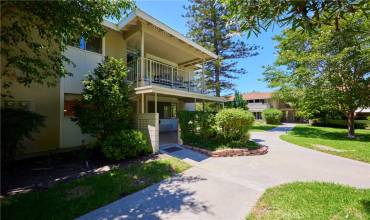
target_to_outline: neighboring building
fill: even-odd
[[[367,119],[365,118],[370,117],[370,108],[358,108],[355,112],[355,116],[358,120],[359,118],[362,119]]]
[[[275,108],[280,109],[283,113],[283,121],[288,122],[292,122],[296,120],[295,115],[295,111],[288,104],[280,102],[279,100],[273,98],[272,93],[270,92],[252,92],[250,93],[246,93],[242,94],[243,99],[247,101],[247,106],[250,112],[252,112],[256,119],[258,120],[262,120],[262,114],[263,110],[270,108]],[[234,100],[234,96],[231,96],[227,97],[228,101],[232,101]]]
[[[23,155],[37,154],[44,152],[69,149],[90,141],[90,136],[82,134],[80,128],[69,119],[73,116],[72,106],[80,96],[83,88],[82,81],[87,73],[91,72],[106,56],[122,58],[127,62],[128,80],[133,82],[135,86],[135,95],[133,99],[136,103],[134,107],[136,113],[135,126],[147,133],[154,150],[158,151],[160,137],[159,133],[171,131],[178,137],[178,125],[177,112],[183,109],[194,110],[196,102],[217,102],[222,103],[226,100],[221,97],[216,97],[205,94],[203,90],[201,65],[217,58],[215,54],[200,46],[154,18],[140,10],[135,10],[117,24],[104,21],[107,33],[104,37],[86,41],[81,40],[77,47],[69,46],[65,54],[76,66],[71,64],[66,66],[67,70],[73,73],[73,76],[62,78],[55,87],[50,87],[34,84],[29,88],[16,84],[12,87],[13,100],[3,100],[2,105],[9,107],[20,107],[27,108],[47,117],[44,128],[40,128],[40,132],[34,135],[34,141],[24,144]]]

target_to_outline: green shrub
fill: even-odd
[[[328,119],[316,119],[312,120],[312,125],[317,126],[326,127],[343,128],[347,128],[347,122],[346,120]],[[369,129],[370,127],[370,120],[356,120],[354,121],[355,125],[355,128],[358,129]]]
[[[105,139],[101,145],[102,151],[105,156],[109,159],[114,160],[119,160],[127,158],[130,158],[151,153],[152,149],[147,141],[147,137],[141,131],[133,130],[123,130],[119,132],[109,136]]]
[[[186,143],[191,143],[195,140],[200,138],[203,139],[211,138],[216,136],[216,131],[214,125],[214,113],[198,111],[180,111],[178,115],[179,119],[179,122],[181,130],[181,136],[182,140]]]
[[[224,109],[219,112],[215,115],[215,121],[216,125],[219,129],[219,134],[224,138],[227,140],[238,140],[245,139],[249,128],[253,123],[254,122],[254,118],[253,114],[249,112],[239,108],[237,109],[232,108],[228,109]]]
[[[1,111],[1,156],[2,162],[7,162],[13,159],[17,151],[18,147],[20,147],[23,140],[28,139],[32,139],[32,132],[38,132],[40,127],[45,125],[44,124],[45,117],[39,114],[27,110],[7,108],[2,108]]]
[[[84,133],[90,134],[98,139],[98,141],[103,142],[105,138],[119,131],[131,128],[130,127],[130,122],[131,104],[130,97],[132,94],[132,89],[126,78],[126,68],[123,60],[110,57],[100,64],[94,69],[93,73],[89,74],[83,82],[84,86],[81,99],[75,109],[75,117],[71,119],[76,122]]]
[[[283,115],[282,111],[279,110],[274,108],[268,108],[270,109],[265,109],[262,113],[262,117],[268,125],[269,124],[280,124]]]

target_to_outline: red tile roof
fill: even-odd
[[[271,99],[272,97],[272,93],[270,92],[253,92],[249,93],[246,93],[242,94],[244,100],[248,100],[261,99]],[[234,100],[234,96],[229,96],[225,97],[228,101],[230,101]]]
[[[250,93],[247,93],[243,94],[243,98],[246,100],[261,99],[271,99],[272,97],[272,93],[270,92],[254,92]]]

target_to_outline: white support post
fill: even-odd
[[[144,38],[145,32],[144,34],[143,26],[141,26],[141,55],[140,53],[141,59],[141,64],[140,62],[141,68],[141,86],[144,86],[144,82],[145,66],[145,59],[144,52],[145,54],[144,49],[144,44],[145,36]]]
[[[135,73],[136,75],[136,79],[137,87],[139,87],[139,77],[138,77],[140,73],[139,72],[139,63],[137,59],[136,62],[136,69]]]
[[[205,91],[205,81],[204,74],[205,70],[204,65],[204,59],[202,62],[202,84],[201,93],[203,94]]]
[[[153,61],[149,60],[149,73],[150,79],[149,84],[152,84],[152,62]]]
[[[144,109],[145,105],[144,107],[145,101],[145,97],[144,93],[142,93],[141,98],[141,113],[144,114],[145,112],[145,107]]]
[[[175,68],[171,67],[171,86],[173,89],[174,81],[173,83],[174,77],[174,69]]]
[[[188,90],[190,93],[190,88],[191,84],[190,79],[190,72],[188,72]]]
[[[155,100],[155,113],[159,113],[157,111],[157,93],[155,93],[155,98],[154,96]]]
[[[205,111],[205,102],[206,101],[202,100],[202,109],[204,113]]]

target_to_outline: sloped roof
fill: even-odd
[[[217,59],[218,56],[212,52],[203,47],[184,36],[180,33],[168,26],[151,16],[138,8],[137,8],[131,12],[127,17],[123,19],[117,24],[114,23],[107,20],[103,20],[103,25],[114,30],[120,31],[121,30],[137,17],[150,23],[166,32],[172,36],[176,37],[176,38],[185,43],[209,56],[213,59]]]
[[[244,100],[248,100],[261,99],[271,99],[272,97],[272,92],[252,92],[250,93],[243,93],[242,96]],[[234,100],[234,96],[226,96],[225,98],[229,101],[230,101]]]
[[[272,93],[270,92],[253,92],[251,93],[246,93],[242,95],[245,100],[262,99],[271,99],[272,97]]]

